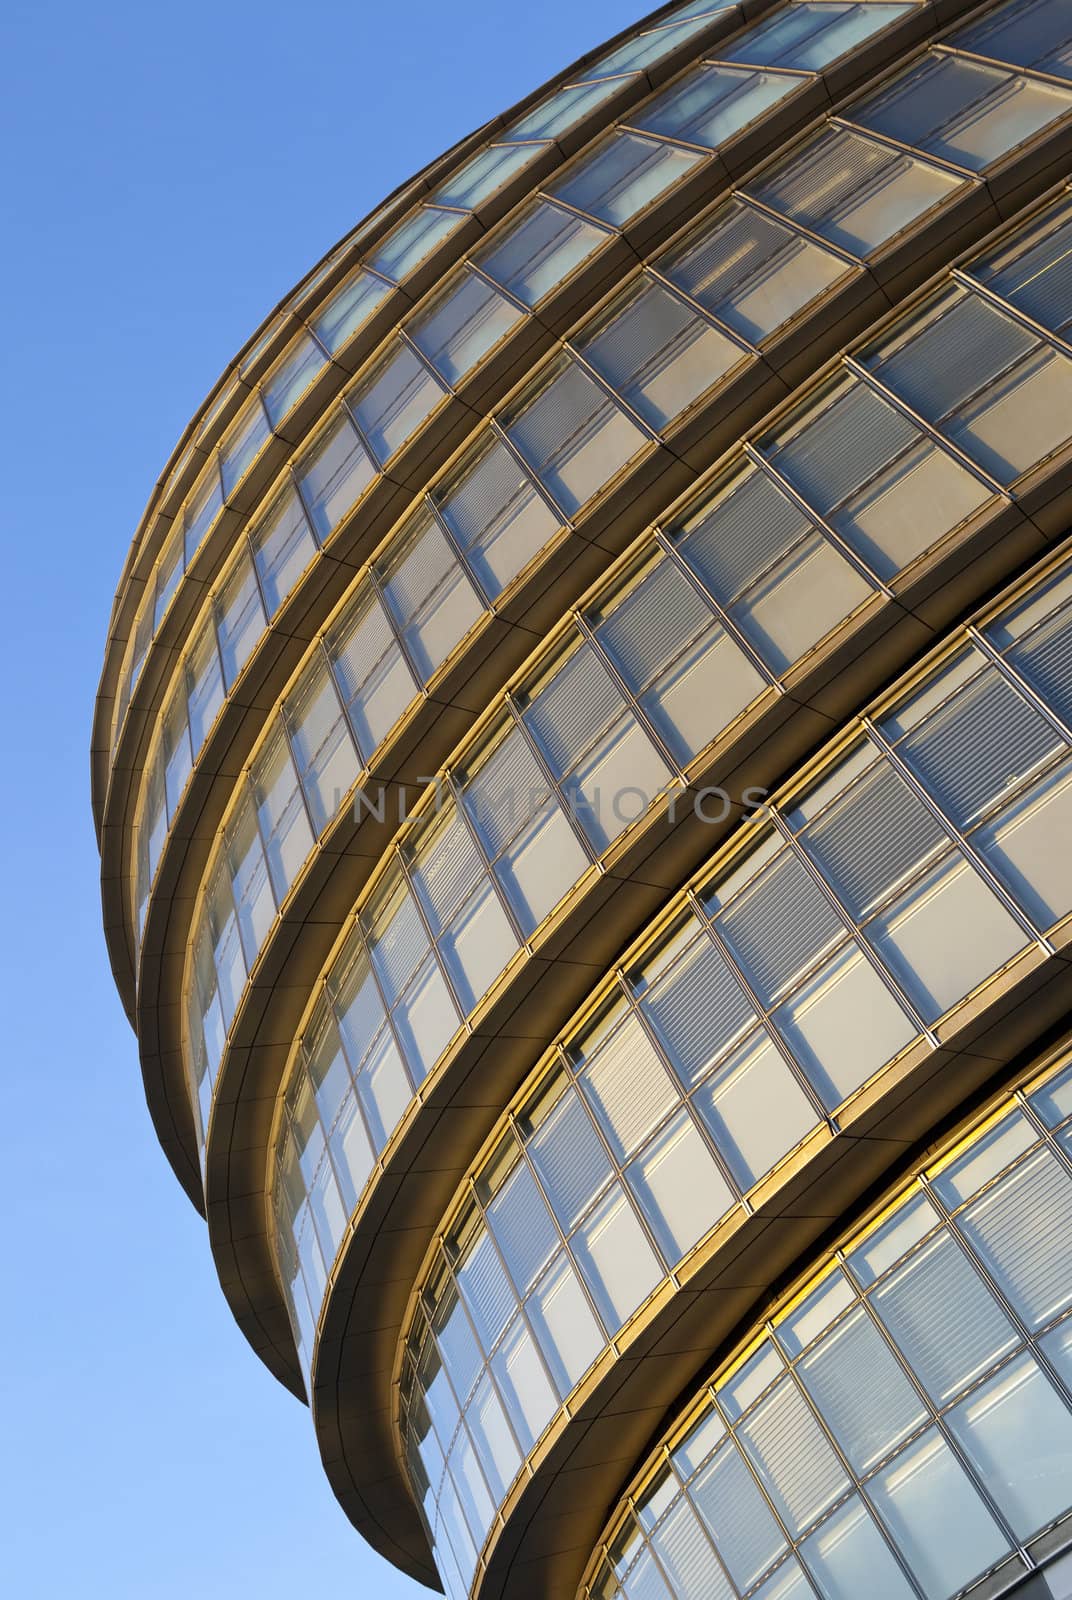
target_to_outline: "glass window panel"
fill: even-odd
[[[818,1114],[777,1049],[762,1031],[737,1050],[695,1093],[694,1102],[743,1191],[748,1189],[762,1177],[819,1122]]]
[[[251,771],[252,786],[276,902],[281,904],[313,848],[314,838],[295,770],[281,727],[270,739],[254,762]]]
[[[329,1143],[337,1176],[344,1209],[348,1216],[353,1213],[373,1166],[373,1153],[356,1096],[351,1093],[346,1100],[330,1136]]]
[[[335,354],[367,320],[375,308],[390,291],[390,286],[381,279],[360,269],[335,291],[324,305],[311,319],[312,328],[331,354]]]
[[[560,1394],[566,1395],[581,1378],[604,1347],[605,1339],[590,1306],[576,1272],[568,1257],[562,1253],[537,1283],[527,1303],[530,1321]]]
[[[412,1096],[411,1081],[392,1033],[384,1027],[355,1073],[358,1094],[377,1153],[383,1149],[399,1124]]]
[[[273,425],[282,421],[316,378],[325,365],[325,357],[317,343],[305,334],[301,334],[284,360],[265,381],[262,387],[263,400]]]
[[[843,260],[790,230],[782,224],[734,198],[685,241],[657,262],[658,269],[677,287],[751,343],[759,343],[852,269]]]
[[[806,2],[781,9],[775,15],[752,27],[723,51],[727,59],[819,71],[909,10],[911,6],[905,3],[825,4]]]
[[[221,447],[220,466],[225,498],[229,495],[242,479],[271,436],[271,431],[259,395],[255,395],[243,415]]]
[[[530,1169],[522,1160],[487,1206],[488,1221],[519,1293],[526,1294],[538,1273],[558,1246],[559,1238],[548,1209]]]
[[[640,129],[716,149],[808,80],[785,73],[774,74],[736,69],[717,64],[703,64],[663,94],[648,102],[630,121]]]
[[[1038,1135],[1032,1123],[1021,1113],[1017,1111],[1005,1117],[982,1137],[974,1135],[967,1151],[932,1177],[931,1188],[951,1212],[972,1197],[1018,1157],[1037,1142]]]
[[[558,360],[538,392],[504,421],[510,437],[543,484],[567,514],[574,514],[596,493],[646,444],[646,437],[578,365],[567,358]]]
[[[617,1182],[573,1237],[571,1250],[585,1278],[604,1324],[609,1331],[617,1331],[664,1277],[664,1270],[646,1237],[625,1193]]]
[[[748,1589],[785,1548],[785,1539],[746,1465],[732,1441],[727,1440],[691,1486],[691,1495],[710,1532],[730,1576],[739,1589]]]
[[[872,1600],[911,1600],[915,1593],[865,1506],[857,1496],[853,1496],[803,1543],[800,1553],[824,1600],[859,1600],[859,1596],[866,1595]]]
[[[276,913],[270,880],[252,802],[247,794],[243,794],[226,834],[227,861],[234,891],[240,933],[247,964],[251,968],[266,938]]]
[[[251,545],[264,596],[270,613],[275,613],[318,551],[295,490],[288,488],[251,535]]]
[[[958,31],[955,42],[962,48],[999,60],[1025,66],[1032,66],[1059,76],[1072,77],[1072,32],[1067,11],[1061,0],[1014,0],[996,8],[981,20]]]
[[[703,933],[684,949],[679,938],[670,952],[678,957],[668,971],[656,980],[650,970],[642,975],[646,986],[640,997],[640,1007],[655,1030],[677,1074],[688,1085],[694,1084],[723,1049],[755,1021],[755,1010],[726,961],[707,934]],[[683,931],[683,938],[694,930],[695,924],[690,921]]]
[[[521,1463],[521,1456],[504,1408],[489,1376],[485,1375],[480,1381],[467,1409],[466,1419],[487,1477],[490,1490],[495,1502],[500,1504]]]
[[[757,1591],[754,1600],[814,1600],[815,1591],[795,1559],[791,1556],[768,1582]]]
[[[1072,605],[1062,603],[1072,589],[1072,576],[1066,571],[1036,595],[1034,605],[1030,600],[1011,615],[1007,611],[999,623],[992,624],[988,631],[1003,645],[1009,644],[1008,657],[1049,705],[1072,722]]]
[[[651,1535],[651,1542],[679,1600],[735,1600],[735,1593],[718,1563],[709,1539],[688,1499],[680,1498]]]
[[[204,478],[193,491],[186,504],[184,516],[184,540],[185,560],[187,567],[209,532],[222,508],[223,500],[219,474],[215,461],[209,467]]]
[[[334,676],[353,727],[361,754],[366,764],[414,698],[416,689],[412,672],[383,611],[370,586],[362,585],[325,640]]]
[[[928,1021],[934,1021],[1023,948],[1028,938],[991,891],[962,857],[953,854],[868,925],[869,940]],[[971,940],[962,937],[965,928],[973,930]]]
[[[433,1331],[455,1394],[463,1408],[482,1370],[483,1360],[463,1305],[452,1286],[448,1286],[437,1306],[432,1323]]]
[[[482,614],[484,607],[457,560],[441,528],[424,509],[414,517],[390,557],[381,565],[379,573],[385,601],[393,614],[410,657],[422,679],[427,681]]]
[[[975,833],[973,842],[1038,927],[1046,929],[1072,911],[1072,856],[1058,846],[1072,831],[1072,763],[1065,763],[1039,780],[1023,796],[1006,807],[1000,815]]]
[[[408,331],[418,347],[444,379],[453,385],[463,378],[524,316],[523,312],[495,290],[488,282],[472,273],[464,271],[432,306],[408,324]]]
[[[880,577],[890,578],[991,498],[987,488],[926,438],[916,425],[864,385],[857,382],[815,410],[788,441],[769,440],[773,463],[820,514],[840,532]]]
[[[1072,1176],[1054,1152],[1045,1147],[1023,1161],[958,1217],[958,1224],[1019,1313],[1031,1327],[1040,1327],[1072,1302],[1072,1269],[1067,1244],[1072,1215]]]
[[[974,1577],[998,1561],[1008,1548],[1008,1541],[981,1500],[965,1470],[935,1429],[910,1446],[869,1484],[869,1496],[930,1600],[940,1600],[959,1591]]]
[[[530,1331],[520,1318],[511,1325],[492,1363],[497,1386],[504,1399],[522,1450],[527,1454],[557,1409],[558,1398],[538,1354]]]
[[[1017,1331],[951,1234],[941,1233],[924,1245],[873,1292],[872,1305],[907,1359],[910,1367],[937,1405],[945,1404],[1018,1343]]]
[[[1032,1106],[1048,1127],[1056,1127],[1072,1115],[1072,1066],[1049,1079],[1029,1095]]]
[[[438,941],[438,947],[449,971],[464,1012],[470,1012],[487,992],[518,947],[518,942],[504,909],[490,881],[484,880],[461,910],[455,913],[451,923]]]
[[[582,339],[578,347],[601,376],[656,430],[661,430],[744,358],[744,351],[656,282],[642,278],[601,320],[596,330]]]
[[[938,1219],[933,1206],[927,1196],[917,1192],[898,1205],[893,1215],[850,1251],[848,1259],[855,1278],[866,1286],[875,1282],[893,1263],[904,1255],[934,1227]]]
[[[606,242],[610,236],[601,228],[545,200],[539,200],[500,238],[474,258],[482,270],[527,306],[534,307]]]
[[[735,1197],[689,1114],[683,1109],[628,1166],[625,1175],[667,1264],[672,1265],[681,1259],[734,1204]]]
[[[516,1299],[490,1234],[482,1226],[455,1267],[455,1274],[462,1294],[473,1318],[477,1333],[485,1352],[491,1352],[515,1307]]]
[[[590,1202],[606,1183],[612,1172],[610,1161],[586,1108],[572,1087],[562,1095],[528,1142],[528,1152],[550,1203],[564,1231],[570,1231]]]
[[[836,1264],[807,1295],[805,1299],[778,1320],[776,1330],[779,1344],[792,1355],[799,1355],[820,1334],[826,1330],[839,1314],[851,1305],[856,1297],[854,1289],[840,1268]]]
[[[436,193],[435,198],[444,204],[469,209],[476,209],[541,153],[542,146],[528,144],[506,145],[489,145],[461,166]]]
[[[1072,219],[1068,219],[1067,204],[1048,212],[1034,227],[1020,226],[1010,241],[973,266],[973,275],[1052,332],[1061,333],[1072,320]]]
[[[526,933],[534,930],[582,876],[590,863],[565,814],[555,802],[545,805],[500,857],[494,867],[496,877],[503,887]]]
[[[897,1444],[927,1420],[929,1412],[874,1323],[861,1306],[842,1321],[798,1364],[799,1377],[856,1473],[866,1473]]]
[[[955,176],[871,141],[845,127],[827,127],[780,168],[752,189],[761,201],[854,254],[865,257],[948,196],[961,183]]]
[[[1072,1418],[1067,1405],[1031,1355],[1023,1354],[953,1410],[948,1417],[952,1432],[1019,1539],[1025,1540],[1068,1509],[1072,1476]]]
[[[668,1110],[678,1102],[679,1093],[638,1020],[630,1016],[597,1052],[580,1079],[587,1100],[591,1104],[616,1156],[621,1160],[626,1159]]]
[[[438,510],[454,536],[486,595],[496,597],[550,540],[561,524],[526,472],[507,447],[490,436],[453,479],[432,495]]]
[[[785,1364],[778,1350],[773,1343],[765,1339],[757,1350],[719,1386],[718,1394],[722,1409],[732,1422],[739,1420],[765,1390],[773,1384],[785,1369]]]
[[[409,345],[397,341],[393,350],[376,364],[368,375],[348,394],[347,399],[365,439],[381,466],[412,436],[443,398],[446,391]]]
[[[793,854],[785,850],[720,916],[720,929],[757,993],[765,1000],[770,1001],[824,949],[845,934],[841,918],[801,861]]]
[[[671,1453],[671,1459],[681,1476],[687,1479],[708,1459],[717,1444],[726,1434],[725,1422],[710,1401],[705,1401],[705,1406],[698,1420],[692,1424],[683,1438],[676,1443]]]
[[[185,700],[180,677],[176,693],[171,696],[161,720],[161,732],[160,751],[165,763],[165,791],[168,817],[172,818],[191,771],[194,757],[191,746]]]
[[[553,192],[580,211],[617,226],[623,226],[653,202],[703,160],[703,156],[620,131],[555,183]]]
[[[746,1450],[785,1527],[796,1537],[849,1488],[849,1480],[797,1385],[787,1375],[737,1428],[738,1443]]]
[[[343,410],[320,436],[316,445],[297,465],[297,477],[316,533],[321,542],[326,540],[376,476],[376,468],[361,443],[347,414]]]
[[[404,884],[394,872],[385,877],[382,889],[362,916],[362,928],[388,1004],[393,1005],[404,990],[410,978],[429,951],[428,937],[416,905]]]
[[[284,704],[284,713],[299,774],[315,827],[320,833],[337,814],[361,769],[361,761],[353,741],[325,660],[318,656]]]
[[[490,1528],[494,1514],[494,1507],[467,1431],[463,1425],[456,1438],[448,1460],[448,1470],[468,1525],[476,1544],[480,1543]]]
[[[417,1082],[424,1079],[457,1029],[458,1019],[456,1008],[439,965],[431,956],[424,964],[395,1008],[393,1013],[400,1044]]]
[[[422,206],[388,235],[372,253],[371,264],[388,279],[400,281],[434,250],[436,246],[458,227],[465,219],[461,213],[441,210],[433,206]]]
[[[517,139],[555,138],[594,110],[621,87],[621,81],[611,79],[598,82],[573,84],[558,90],[506,130],[509,137]]]
[[[213,601],[216,631],[226,687],[231,689],[266,627],[266,619],[252,560],[243,549]]]
[[[225,694],[221,664],[212,620],[210,616],[199,628],[194,644],[185,662],[185,684],[191,744],[195,757],[202,747],[222,705]]]
[[[1061,116],[1072,104],[1072,97],[1057,88],[1024,79],[1006,71],[943,54],[930,56],[873,98],[853,106],[853,119],[865,126],[977,173],[983,171],[989,164]]]

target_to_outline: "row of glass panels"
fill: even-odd
[[[124,664],[112,729],[113,750],[149,647],[184,572],[233,493],[299,399],[360,328],[392,287],[402,282],[487,199],[546,150],[558,136],[618,91],[628,77],[635,77],[722,14],[736,13],[736,6],[693,0],[662,20],[660,26],[641,31],[597,61],[579,79],[556,90],[466,162],[379,243],[307,323],[267,377],[258,385],[177,513],[139,611]],[[238,375],[210,409],[189,452],[177,463],[173,475],[182,469],[195,444],[206,441],[216,417],[241,382]],[[248,373],[293,311],[284,307],[239,369]],[[336,251],[316,277],[302,285],[301,298],[307,297],[338,256]],[[351,251],[357,241],[351,237],[343,248]],[[361,231],[370,231],[376,216]]]
[[[725,380],[771,335],[854,269],[794,228],[794,207],[809,229],[824,228],[844,247],[863,214],[888,216],[888,225],[872,224],[867,250],[878,248],[907,221],[900,181],[908,176],[917,212],[960,190],[960,182],[928,167],[933,184],[920,180],[924,164],[845,127],[828,126],[749,194],[737,197],[698,225],[571,340],[583,368],[552,360],[537,381],[534,399],[494,424],[463,469],[404,524],[378,571],[421,570],[421,591],[402,599],[386,577],[387,624],[374,598],[368,602],[385,641],[394,633],[409,639],[398,673],[390,672],[373,719],[381,737],[470,626],[638,449],[669,426],[713,385]],[[293,483],[242,544],[214,595],[164,707],[148,768],[136,859],[134,923],[140,937],[152,877],[184,784],[219,708],[271,618],[310,560],[376,475],[366,442],[380,433],[384,394],[401,406],[395,443],[401,444],[444,395],[414,351],[395,358],[342,408],[294,474]],[[466,269],[415,327],[438,326],[423,353],[456,377],[495,345],[522,314]],[[412,556],[426,529],[436,553],[422,562]],[[592,374],[625,403],[623,415],[592,379]],[[374,732],[357,741],[367,763]],[[784,223],[758,206],[781,207]],[[538,201],[529,222],[544,214]]]
[[[437,1553],[445,1536],[465,1580],[515,1473],[566,1397],[610,1341],[683,1258],[725,1217],[749,1213],[749,1192],[818,1129],[836,1135],[843,1109],[861,1087],[974,992],[1072,913],[1072,866],[1066,847],[1072,819],[1072,561],[976,627],[960,633],[922,681],[917,674],[839,744],[819,776],[769,807],[688,891],[654,949],[603,985],[595,1018],[566,1040],[472,1183],[424,1294],[424,1311],[409,1340],[406,1436],[411,1475]],[[369,1018],[351,987],[334,995],[338,1057],[317,1039],[289,1093],[276,1190],[278,1247],[306,1360],[327,1277],[371,1162],[357,1108],[375,1096]]]
[[[922,1174],[877,1223],[839,1249],[745,1355],[704,1391],[659,1449],[623,1507],[583,1595],[589,1600],[859,1600],[949,1600],[996,1567],[1008,1583],[1034,1563],[1024,1546],[1072,1507],[1072,1261],[1065,1245],[1072,1222],[1072,1069],[1065,1067],[1013,1099],[941,1164]],[[448,1593],[465,1594],[464,1576],[452,1568]]]
[[[579,158],[521,217],[501,227],[392,344],[359,389],[370,417],[362,436],[370,481],[436,406],[510,331],[620,228],[666,193],[723,143],[873,33],[912,9],[912,4],[867,0],[862,4],[792,0],[782,10],[730,42],[720,63],[703,62],[680,83],[649,101],[593,152]],[[764,185],[755,198],[813,229],[827,212],[831,242],[859,255],[876,247],[960,186],[967,178],[916,162],[883,143],[831,129],[829,139],[808,154],[810,211],[792,172],[776,176],[769,196]],[[754,343],[770,334],[775,305],[782,321],[844,274],[850,265],[740,203],[720,219],[722,250],[736,284],[722,285],[734,302],[727,319],[734,333]],[[257,397],[222,449],[224,471],[194,493],[165,546],[134,630],[113,732],[113,744],[147,651],[189,561],[224,506],[230,478],[237,484],[271,435]],[[391,286],[383,277],[362,268],[318,314],[277,378],[265,385],[265,397],[285,387],[288,407],[360,327]],[[505,150],[533,159],[543,145],[491,146],[486,182],[493,189],[513,174],[499,160]],[[829,192],[831,162],[850,171],[839,198]],[[868,219],[882,190],[889,227]],[[1038,125],[1061,113],[1055,103],[1037,107]],[[691,265],[710,277],[718,263],[693,257]],[[870,208],[849,192],[847,181],[871,194]],[[1017,144],[1033,130],[1023,116],[1015,130]],[[790,280],[778,290],[767,285],[771,272]],[[739,63],[772,60],[777,72]],[[741,244],[754,255],[742,275]]]
[[[385,1109],[367,1127],[371,1150],[379,1153],[412,1095],[460,1024],[547,915],[660,792],[680,782],[699,754],[757,699],[772,692],[816,643],[973,513],[994,502],[995,485],[965,463],[974,455],[1008,483],[1064,438],[1072,412],[1072,361],[996,304],[965,286],[942,292],[776,429],[740,453],[679,519],[644,541],[633,564],[585,611],[549,664],[541,663],[481,739],[458,758],[443,789],[443,804],[414,831],[388,866],[336,971],[354,959],[368,972],[370,954],[420,927],[422,958],[390,981],[380,1015],[386,1054],[377,1069]],[[412,628],[389,629],[371,580],[359,587],[297,682],[238,794],[194,924],[186,1032],[203,1136],[227,1034],[249,973],[288,892],[385,732],[415,692],[417,650],[427,659],[463,635],[480,611],[472,587],[449,561],[444,525],[426,516],[396,569],[414,603]],[[1072,221],[1063,202],[978,266],[980,280],[1018,300],[1025,283],[1032,303],[1049,298]],[[518,502],[526,517],[555,521],[530,484]],[[474,476],[510,459],[499,441],[472,468]],[[900,407],[903,394],[941,427],[941,437]],[[936,369],[949,375],[942,393],[929,379]],[[387,598],[393,570],[387,568],[378,594]]]

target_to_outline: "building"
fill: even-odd
[[[358,1529],[390,1561],[456,1600],[860,1600],[1072,1597],[1072,1115],[1072,536],[1072,8],[1067,1],[689,0],[657,12],[437,160],[347,237],[270,317],[194,418],[152,496],[116,595],[97,709],[92,764],[107,936],[160,1143],[206,1224],[224,1293],[256,1353],[310,1408],[329,1483]]]

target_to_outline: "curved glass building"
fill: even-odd
[[[92,761],[106,933],[160,1144],[206,1224],[223,1291],[256,1353],[309,1408],[329,1483],[355,1525],[388,1561],[458,1600],[1071,1600],[1072,1565],[1072,7],[1067,0],[687,0],[654,13],[438,159],[349,234],[271,316],[209,394],[155,487],[119,583],[97,705]]]

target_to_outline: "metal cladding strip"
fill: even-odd
[[[135,608],[170,524],[192,487],[196,477],[253,387],[282,356],[292,340],[356,265],[368,257],[373,247],[496,135],[534,110],[543,100],[644,30],[666,24],[681,7],[677,0],[635,23],[459,142],[404,184],[329,252],[267,318],[195,415],[150,497],[120,579],[109,628],[108,647],[97,699],[92,746],[93,802],[99,835],[110,769],[111,725],[116,688]],[[623,94],[613,95],[557,140],[561,158],[567,157],[631,96],[659,86],[697,44],[721,36],[734,17],[748,19],[769,10],[779,0],[737,0],[719,8],[719,0],[712,0],[712,19],[699,22],[694,32],[622,85]],[[404,300],[395,309],[399,316],[409,302]],[[448,250],[438,265],[452,258]]]
[[[270,628],[271,644],[266,634],[259,651],[243,675],[242,686],[234,693],[231,719],[224,718],[204,751],[202,779],[213,784],[212,804],[198,816],[195,807],[204,806],[203,785],[191,784],[172,830],[178,849],[185,851],[191,864],[189,870],[184,869],[183,883],[193,884],[207,848],[206,834],[228,794],[228,777],[239,767],[262,712],[258,711],[270,697],[270,689],[261,688],[261,668],[271,674],[270,684],[278,683],[293,663],[302,637],[307,634],[317,610],[310,611],[309,592],[324,564],[314,562],[309,576],[290,597]],[[153,1082],[149,1094],[162,1138],[186,1186],[196,1197],[197,1179],[187,1114],[175,1087],[161,1095],[159,1083]],[[157,939],[160,905],[168,899],[167,893],[155,894],[146,933],[146,957],[143,983],[147,978],[150,995],[156,979]],[[129,903],[125,879],[129,866],[107,882],[112,886],[105,896],[115,907],[115,917],[124,921],[127,942],[130,937],[126,908]],[[695,416],[691,418],[688,426],[675,441],[674,449],[683,451],[686,464],[690,454],[698,460],[704,458]],[[859,326],[867,314],[858,302],[860,291],[849,286],[845,315]],[[331,552],[334,559],[345,553],[346,527],[332,539]],[[891,272],[905,258],[905,244],[899,240],[889,254]],[[366,524],[364,501],[349,522],[358,530]],[[179,912],[192,895],[192,889],[176,892],[174,905]],[[116,831],[127,846],[126,855],[129,862],[130,827],[117,825]],[[167,935],[172,948],[177,948],[184,937],[181,926]],[[234,721],[243,716],[246,736],[235,742]],[[813,348],[796,368],[805,371],[817,354]],[[680,195],[667,201],[671,217],[681,204]],[[793,350],[786,347],[787,372],[793,372]],[[880,307],[887,292],[879,282],[876,307]],[[524,597],[519,597],[515,610],[519,616],[525,615]],[[300,624],[292,620],[304,610],[311,622]],[[788,344],[801,343],[800,329],[795,329]],[[760,396],[749,399],[753,415],[758,411]],[[628,524],[624,522],[616,535],[619,540],[629,532]],[[332,567],[337,576],[346,576],[346,567]],[[173,1064],[179,1063],[177,1049],[168,1055]],[[153,1069],[147,1063],[146,1072],[147,1083],[151,1082]],[[833,329],[826,330],[831,344],[837,342]],[[878,266],[871,273],[879,281],[883,275]],[[916,261],[925,260],[917,242]],[[149,1060],[153,1053],[150,1030],[148,1042]],[[142,1013],[152,1015],[151,999]],[[631,508],[633,516],[644,507],[639,504]],[[728,415],[722,419],[724,428],[732,423]],[[280,633],[285,636],[286,650],[281,648]],[[599,542],[600,534],[594,531],[588,535]],[[840,77],[844,79],[848,70],[839,68]],[[904,20],[916,24],[915,15]],[[751,145],[755,146],[755,136],[749,134]],[[649,236],[653,222],[646,221]],[[416,436],[415,445],[420,447],[420,435]],[[774,355],[782,345],[773,346]],[[745,418],[737,416],[736,426]],[[971,193],[964,196],[970,203]],[[767,366],[772,352],[768,350]]]
[[[837,1105],[796,1148],[748,1190],[744,1199],[644,1300],[549,1421],[495,1516],[481,1559],[480,1595],[508,1595],[526,1572],[540,1571],[531,1593],[571,1593],[623,1471],[635,1460],[673,1400],[768,1287],[911,1146],[1067,1014],[1068,963],[1072,954],[1072,912],[1041,935],[1024,928],[1022,945],[993,974],[933,1020],[920,1019],[918,1035]],[[473,1184],[458,1153],[484,1130],[483,1161],[497,1150],[508,1118],[493,1113],[513,1096],[512,1112],[524,1107],[544,1073],[566,1059],[649,953],[663,946],[720,880],[731,879],[768,828],[766,807],[755,822],[742,824],[688,885],[676,894],[588,998],[536,1069],[526,1076],[507,1057],[501,1032],[469,1041],[468,1061],[458,1053],[428,1080],[421,1103],[396,1135],[349,1223],[330,1273],[313,1356],[313,1408],[324,1465],[340,1502],[367,1538],[405,1545],[417,1573],[432,1571],[399,1443],[399,1379],[407,1324],[418,1311],[436,1251]],[[804,766],[775,798],[773,814],[784,818],[898,704],[931,680],[999,612],[1011,612],[1051,581],[1070,587],[1072,564],[1068,542],[981,614],[969,629],[958,629]],[[585,1473],[586,1494],[578,1505],[576,1471]]]

